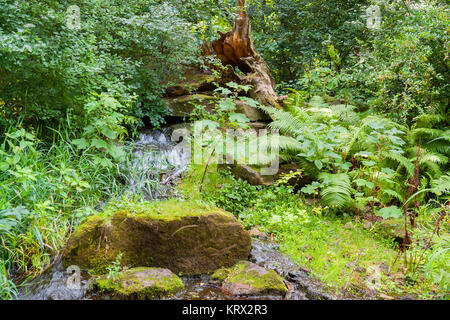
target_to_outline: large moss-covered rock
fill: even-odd
[[[183,290],[184,286],[180,278],[167,269],[157,268],[148,268],[140,267],[121,272],[116,278],[109,278],[106,276],[100,277],[95,280],[94,287],[99,293],[111,295],[113,298],[126,299],[137,299],[141,300],[146,299],[168,297]]]
[[[236,296],[243,296],[279,295],[284,296],[288,290],[283,280],[275,271],[266,269],[248,261],[241,261],[227,272],[223,270],[217,271],[214,275],[217,280],[225,278],[222,285],[222,288],[227,291]]]
[[[200,105],[204,106],[206,111],[213,112],[214,106],[218,99],[210,93],[196,93],[198,94],[186,95],[173,98],[168,98],[164,99],[167,103],[172,112],[172,117],[189,117],[194,109],[194,105]]]
[[[139,266],[167,268],[177,273],[189,274],[198,274],[211,272],[223,266],[229,267],[242,259],[247,259],[251,245],[251,238],[238,221],[229,213],[217,208],[198,204],[194,202],[177,200],[165,201],[131,205],[123,205],[106,217],[97,216],[89,218],[77,228],[70,238],[63,255],[63,265],[77,265],[98,274],[106,273],[108,267],[122,252],[122,265],[133,267]]]
[[[217,87],[215,83],[218,79],[212,74],[195,69],[190,69],[185,73],[184,78],[174,85],[167,87],[165,95],[167,97],[176,97],[188,95],[195,93],[215,90]]]

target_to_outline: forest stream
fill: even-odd
[[[185,153],[172,142],[173,127],[167,127],[161,130],[143,131],[134,145],[134,160],[128,180],[130,187],[130,192],[136,192],[140,189],[145,189],[144,178],[153,178],[156,173],[152,168],[158,168],[164,172],[160,187],[146,194],[146,198],[153,199],[163,199],[173,194],[176,182],[190,162],[189,155]],[[296,300],[319,299],[333,299],[324,286],[317,280],[301,269],[287,256],[280,252],[278,244],[268,241],[254,238],[248,260],[259,266],[276,271],[283,279],[289,291],[284,297],[272,295],[253,297],[259,299],[277,299]],[[87,272],[81,272],[79,277],[63,268],[60,259],[39,276],[22,286],[19,291],[19,300],[53,300],[112,299],[106,295],[100,295],[90,290],[91,278]],[[222,289],[220,283],[211,279],[210,275],[181,277],[185,289],[169,299],[197,300],[221,300],[246,299],[245,296],[233,296]]]

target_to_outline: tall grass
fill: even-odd
[[[14,266],[20,273],[34,275],[40,273],[59,253],[71,231],[81,220],[103,207],[108,198],[122,193],[125,187],[122,181],[124,166],[116,162],[111,168],[93,163],[94,156],[99,156],[99,151],[91,150],[80,151],[73,145],[71,130],[65,126],[53,131],[50,142],[43,142],[36,138],[38,134],[15,126],[9,128],[0,142],[0,288],[0,298],[14,298],[14,286],[8,279],[8,268],[2,261],[9,261],[8,266]]]
[[[0,300],[8,300],[15,299],[17,296],[17,288],[13,282],[9,279],[6,264],[3,260],[0,259]]]

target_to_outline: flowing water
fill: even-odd
[[[186,148],[184,143],[188,133],[187,125],[180,125],[167,127],[161,130],[147,130],[140,133],[138,140],[133,143],[133,154],[131,163],[127,165],[125,178],[129,186],[128,195],[141,195],[148,200],[164,199],[173,196],[174,185],[176,184],[177,180],[190,163],[190,148]]]
[[[186,126],[171,126],[159,131],[143,131],[134,145],[133,160],[128,165],[129,174],[125,177],[129,185],[128,193],[141,195],[149,200],[162,199],[173,196],[174,188],[178,179],[190,163],[189,148],[185,148],[180,141],[186,133]],[[267,269],[273,269],[284,278],[290,292],[284,297],[265,296],[257,297],[251,299],[290,299],[295,300],[318,299],[328,299],[332,298],[318,281],[309,276],[305,271],[301,271],[297,265],[279,251],[276,244],[254,239],[249,260]],[[89,291],[93,278],[87,273],[76,270],[64,270],[61,263],[57,262],[38,277],[22,286],[19,291],[19,299],[42,300],[70,300],[93,299],[109,299],[109,296],[100,296]],[[181,277],[186,289],[171,299],[200,300],[216,300],[245,299],[241,297],[234,297],[221,290],[220,284],[212,280],[209,275],[194,277]]]

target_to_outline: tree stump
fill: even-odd
[[[208,56],[215,55],[222,63],[226,68],[222,76],[222,80],[235,82],[242,85],[251,85],[252,89],[248,93],[249,97],[266,106],[272,106],[279,109],[283,99],[278,97],[274,90],[275,82],[266,63],[254,47],[251,37],[251,24],[245,8],[245,0],[238,0],[238,13],[234,22],[233,29],[226,33],[219,32],[221,39],[206,43],[202,45],[202,52],[203,56]],[[240,75],[235,72],[236,66],[245,75]]]

